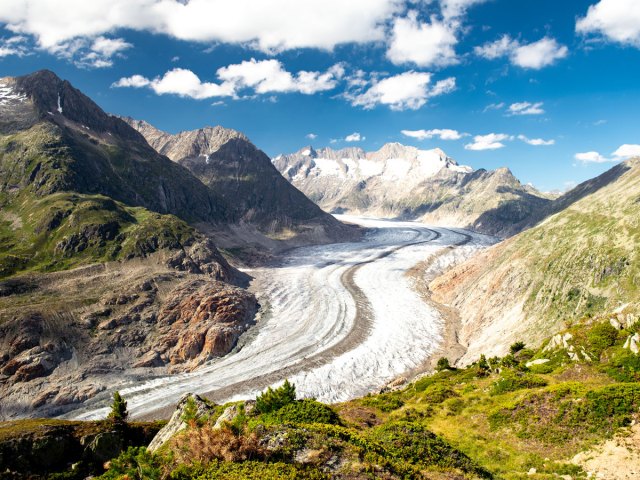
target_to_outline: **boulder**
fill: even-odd
[[[92,439],[86,439],[84,443],[88,443],[88,444],[85,450],[85,455],[92,459],[96,460],[102,463],[118,456],[124,450],[124,444],[122,434],[115,431],[96,434]]]
[[[528,362],[525,364],[527,368],[531,367],[532,366],[544,364],[549,362],[551,360],[547,359],[537,359]]]
[[[187,427],[187,423],[183,419],[188,399],[192,398],[195,403],[197,410],[196,417],[202,417],[211,415],[215,409],[210,405],[200,396],[192,393],[187,393],[181,397],[171,418],[167,424],[157,433],[147,448],[151,452],[156,451],[176,434]]]
[[[623,346],[624,349],[628,349],[632,351],[633,353],[638,354],[640,351],[640,333],[635,333],[634,335],[630,335],[626,340]]]

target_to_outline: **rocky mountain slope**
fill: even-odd
[[[534,345],[549,334],[583,319],[597,316],[604,312],[613,312],[620,323],[636,318],[640,311],[640,291],[637,287],[640,239],[638,224],[640,217],[640,159],[632,159],[616,166],[601,176],[580,185],[557,200],[548,208],[551,215],[536,226],[493,247],[435,280],[431,285],[436,299],[458,308],[463,323],[460,335],[461,342],[469,347],[462,363],[470,362],[481,353],[492,354],[502,353],[515,338]]]
[[[323,211],[296,188],[286,181],[271,163],[270,159],[239,132],[218,126],[183,132],[174,135],[160,131],[146,122],[129,118],[122,119],[140,132],[157,151],[190,170],[194,175],[224,199],[235,217],[242,223],[256,226],[259,232],[270,238],[284,240],[297,238],[301,241],[313,240],[317,242],[355,238],[358,232],[342,224]]]
[[[319,150],[307,147],[291,155],[281,155],[272,160],[284,176],[325,210],[408,219],[418,219],[428,223],[472,228],[485,233],[501,236],[513,234],[519,224],[550,203],[550,198],[530,187],[522,185],[507,168],[494,171],[474,170],[469,167],[459,165],[440,149],[421,150],[396,143],[384,145],[378,152],[366,152],[358,148],[349,148],[337,151],[327,148]]]
[[[192,226],[203,224],[221,230],[240,220],[226,202],[183,167],[154,151],[140,134],[124,122],[103,112],[93,101],[48,70],[26,76],[0,79],[0,417],[61,413],[70,405],[110,389],[132,374],[138,378],[172,371],[192,369],[212,358],[230,352],[240,335],[253,323],[257,305],[254,296],[238,286],[247,279],[221,256],[213,240]]]

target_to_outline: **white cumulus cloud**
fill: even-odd
[[[337,80],[344,72],[343,68],[339,65],[333,69],[323,73],[319,72],[300,71],[295,75],[285,70],[281,62],[275,59],[258,61],[253,59],[221,68],[217,72],[218,78],[223,81],[232,84],[237,88],[253,88],[259,94],[274,92],[297,92],[305,94],[311,94],[332,89],[337,85]]]
[[[411,63],[421,67],[445,66],[457,63],[456,53],[454,48],[458,41],[456,37],[456,27],[449,23],[438,21],[435,16],[430,17],[430,22],[418,22],[416,11],[410,11],[406,18],[398,18],[394,21],[386,57],[394,64],[402,64]]]
[[[555,39],[549,37],[545,37],[533,43],[523,44],[507,35],[504,35],[499,39],[481,46],[477,46],[474,50],[477,55],[491,60],[507,56],[511,63],[516,66],[527,69],[539,69],[553,64],[558,60],[566,57],[569,51],[567,47],[558,43]]]
[[[0,4],[0,23],[5,23],[11,31],[34,36],[41,47],[50,48],[77,38],[93,38],[122,28],[164,34],[177,39],[210,43],[221,42],[248,45],[266,52],[281,51],[298,48],[332,49],[337,45],[347,43],[363,43],[384,40],[385,23],[404,6],[402,0],[272,0],[268,1],[244,0],[93,0],[3,0]]]
[[[511,140],[512,136],[505,134],[492,133],[485,135],[479,135],[475,136],[472,143],[465,145],[465,149],[474,151],[493,150],[499,149],[505,147],[504,141]]]
[[[598,152],[597,151],[593,151],[578,153],[574,156],[575,159],[584,163],[601,163],[623,161],[635,157],[640,157],[640,145],[634,144],[623,144],[611,154],[611,157],[606,157]]]
[[[448,93],[455,89],[455,78],[451,77],[431,85],[432,76],[430,73],[409,71],[379,80],[374,80],[372,85],[368,89],[354,93],[347,93],[343,96],[350,101],[353,106],[360,106],[366,109],[371,109],[378,105],[385,105],[394,110],[418,109],[425,105],[430,98]]]
[[[436,137],[440,138],[442,140],[458,140],[468,135],[452,129],[436,129],[426,130],[422,129],[420,130],[402,130],[401,133],[407,137],[414,138],[420,140],[430,139]]]
[[[640,48],[640,3],[636,0],[601,0],[594,5],[590,6],[585,17],[579,18],[576,23],[576,32],[583,34],[599,34],[611,41],[632,45]]]
[[[634,144],[624,144],[619,147],[614,153],[613,151],[613,156],[619,159],[626,159],[634,157],[640,157],[640,145]]]
[[[101,36],[94,40],[90,48],[92,51],[97,53],[106,57],[111,57],[116,54],[123,51],[133,47],[133,45],[127,42],[122,38],[108,38]]]
[[[227,82],[221,84],[206,82],[202,82],[196,74],[186,69],[176,68],[167,72],[161,77],[157,77],[152,80],[146,78],[140,75],[122,78],[113,84],[112,87],[132,87],[136,88],[149,87],[158,95],[171,94],[196,99],[204,99],[218,97],[235,96],[235,85]]]
[[[579,161],[585,163],[604,163],[612,161],[612,160],[605,157],[596,151],[590,151],[588,152],[584,152],[575,154],[574,158]]]
[[[532,103],[528,102],[519,102],[510,105],[508,110],[510,115],[540,115],[545,113],[544,109],[542,108],[543,102]]]
[[[217,97],[234,97],[244,89],[251,89],[257,94],[298,92],[304,94],[311,94],[332,89],[337,85],[337,81],[344,73],[343,67],[339,65],[335,66],[324,72],[315,72],[301,71],[295,74],[288,72],[280,62],[274,59],[258,61],[252,59],[238,64],[234,64],[222,67],[217,70],[218,83],[201,81],[199,77],[190,70],[179,68],[172,69],[162,76],[151,79],[138,75],[121,78],[111,86],[116,87],[131,87],[136,88],[149,87],[157,94],[172,94],[197,99],[203,99]]]
[[[453,18],[458,17],[466,13],[466,10],[472,6],[478,4],[484,3],[488,0],[442,0],[440,1],[442,13],[445,18]]]
[[[551,139],[552,140],[545,140],[541,138],[535,138],[531,139],[524,135],[518,135],[518,139],[530,145],[535,146],[550,146],[555,144],[555,140]]]
[[[309,133],[304,137],[311,140],[315,140],[318,136],[317,134],[313,133]]]

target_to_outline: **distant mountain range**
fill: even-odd
[[[328,211],[420,220],[427,223],[471,228],[489,234],[506,236],[518,231],[523,223],[550,203],[550,196],[537,191],[533,187],[521,184],[506,167],[494,171],[476,170],[459,164],[440,149],[424,150],[391,142],[375,152],[366,152],[359,148],[348,148],[340,150],[304,148],[294,154],[280,155],[273,159],[274,164],[286,178],[324,209]]]

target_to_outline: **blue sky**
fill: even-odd
[[[306,145],[339,147],[358,146],[371,151],[392,140],[426,149],[440,147],[461,163],[488,170],[506,165],[523,181],[544,190],[563,189],[598,174],[630,155],[640,154],[640,131],[637,112],[640,104],[640,2],[633,0],[345,0],[92,0],[4,0],[0,6],[0,75],[14,76],[47,67],[73,83],[109,112],[141,118],[170,133],[217,124],[242,131],[271,156],[298,150]]]

